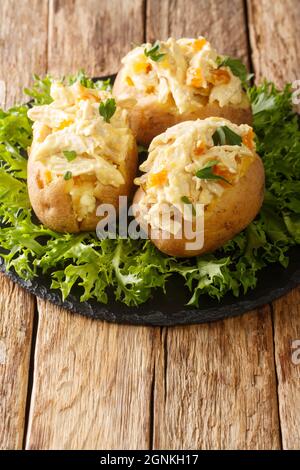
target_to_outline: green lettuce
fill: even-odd
[[[8,270],[13,268],[18,275],[27,280],[44,273],[52,278],[52,288],[60,290],[63,300],[77,289],[83,302],[93,298],[104,303],[108,302],[109,292],[113,292],[115,299],[129,306],[137,306],[147,301],[157,289],[166,290],[167,283],[172,281],[172,276],[179,275],[190,294],[189,306],[200,306],[203,294],[219,300],[229,292],[238,297],[257,285],[259,271],[272,263],[280,263],[285,268],[288,263],[288,251],[291,246],[300,243],[300,135],[298,117],[292,109],[292,89],[288,84],[282,92],[272,84],[266,82],[261,85],[248,88],[254,116],[254,127],[258,152],[263,160],[266,173],[266,188],[264,204],[258,217],[242,232],[215,253],[184,260],[167,256],[158,251],[149,240],[115,239],[98,240],[95,233],[69,234],[56,233],[37,222],[31,208],[27,191],[26,177],[27,157],[26,151],[32,140],[32,124],[27,116],[28,105],[17,106],[5,111],[0,110],[0,249]],[[33,88],[24,90],[36,104],[47,104],[51,102],[50,90],[52,77],[41,78],[36,76]],[[81,70],[75,77],[64,78],[67,83],[73,83],[78,79],[84,86],[109,90],[110,84],[106,81],[94,82]]]

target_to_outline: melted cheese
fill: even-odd
[[[233,75],[228,67],[222,67],[218,69],[217,59],[218,55],[205,38],[201,37],[195,39],[184,38],[177,40],[170,38],[166,41],[160,42],[159,53],[165,54],[161,60],[155,61],[145,55],[144,50],[151,48],[151,44],[147,43],[134,49],[121,60],[124,66],[122,74],[126,91],[119,98],[120,102],[128,100],[130,96],[146,96],[149,88],[156,94],[159,102],[167,103],[171,96],[180,114],[215,101],[220,106],[230,105],[245,106],[245,96],[240,79]],[[224,71],[229,78],[226,83],[216,84],[214,74],[217,69]]]
[[[215,146],[212,137],[217,128],[226,126],[243,138],[247,135],[247,143],[252,133],[252,128],[247,125],[236,125],[223,118],[208,118],[204,120],[189,121],[183,122],[170,128],[164,133],[156,137],[150,145],[148,159],[140,166],[140,170],[147,173],[135,179],[135,184],[143,186],[145,193],[140,203],[145,219],[151,224],[166,230],[161,218],[161,210],[163,203],[174,207],[186,217],[185,205],[181,198],[187,198],[194,204],[200,203],[206,206],[212,203],[215,197],[221,197],[228,184],[221,180],[200,179],[196,175],[196,171],[203,169],[210,161],[218,161],[217,167],[227,174],[232,184],[235,184],[244,173],[255,156],[255,144],[250,148],[244,144],[238,145],[231,145]],[[192,212],[188,220],[192,220]]]
[[[66,86],[58,82],[54,82],[51,87],[51,95],[53,102],[48,105],[35,106],[28,111],[29,118],[33,121],[33,142],[30,150],[32,159],[41,162],[45,169],[45,174],[50,174],[51,178],[44,178],[46,184],[69,172],[73,175],[70,193],[78,216],[78,220],[82,220],[85,214],[93,211],[95,207],[94,185],[85,188],[88,192],[79,197],[76,178],[84,175],[93,176],[102,184],[118,187],[124,183],[124,164],[129,148],[132,144],[133,137],[128,125],[126,111],[118,108],[108,124],[99,113],[99,103],[111,97],[111,93],[94,89],[87,89],[77,82],[70,86]],[[69,162],[63,151],[75,152],[76,157]]]

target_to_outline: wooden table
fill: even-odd
[[[163,328],[121,326],[88,320],[33,297],[1,275],[0,280],[0,448],[5,449],[117,449],[280,449],[295,449],[300,447],[300,364],[292,361],[294,341],[300,338],[300,289],[295,290],[277,301],[241,317],[211,324],[187,327]],[[116,72],[121,58],[133,44],[158,38],[206,35],[219,51],[242,58],[256,73],[257,80],[266,77],[280,85],[300,77],[299,39],[300,35],[300,6],[298,0],[193,0],[0,0],[0,101],[7,106],[24,99],[21,88],[31,83],[32,73],[44,74],[48,71],[58,76],[85,68],[92,76]]]

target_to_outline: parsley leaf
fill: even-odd
[[[236,58],[232,58],[228,56],[223,56],[225,57],[218,57],[217,60],[218,68],[223,67],[221,66],[226,66],[230,68],[233,75],[234,75],[240,79],[244,87],[247,87],[250,80],[253,76],[253,74],[248,74],[246,66],[240,60]]]
[[[63,154],[69,162],[74,160],[77,156],[77,153],[74,151],[70,151],[66,150],[62,152],[64,153]]]
[[[192,211],[192,214],[195,215],[196,215],[196,211],[194,206],[190,200],[187,196],[182,196],[181,199],[182,202],[190,206]]]
[[[196,176],[200,179],[215,180],[222,180],[229,184],[231,184],[228,180],[221,176],[213,173],[214,166],[220,163],[217,159],[212,161],[208,162],[204,167],[196,172]]]
[[[130,306],[136,306],[148,300],[159,289],[165,291],[168,280],[174,275],[181,276],[191,296],[188,304],[198,308],[203,296],[209,296],[220,301],[228,291],[237,296],[256,287],[260,270],[272,263],[279,263],[284,267],[288,266],[288,248],[300,243],[300,134],[298,117],[293,110],[291,85],[287,85],[281,92],[274,84],[266,82],[261,85],[249,88],[248,93],[254,112],[253,120],[258,152],[263,161],[266,175],[266,190],[263,208],[255,220],[242,232],[212,254],[199,256],[189,260],[172,258],[159,252],[149,240],[115,239],[98,240],[94,233],[66,234],[56,233],[35,221],[28,196],[26,178],[27,161],[26,152],[32,141],[32,122],[27,118],[28,105],[16,106],[6,111],[0,110],[0,250],[7,270],[15,270],[21,278],[28,280],[42,273],[53,278],[52,285],[65,299],[72,292],[80,292],[81,301],[93,299],[106,303],[108,299],[108,292],[114,292],[114,298]],[[36,77],[35,83],[29,92],[37,105],[51,103],[50,88],[53,79]]]
[[[222,126],[218,128],[217,128],[212,137],[215,146],[222,145],[241,145],[242,141],[242,138],[228,127],[229,126]]]
[[[109,123],[111,118],[114,114],[116,110],[116,103],[114,99],[112,98],[108,98],[105,102],[101,102],[99,106],[99,114],[103,117],[104,121]]]
[[[144,146],[145,145],[138,144],[138,153],[141,154],[139,153],[144,153],[148,152],[148,147]]]
[[[152,47],[148,49],[146,48],[144,48],[144,52],[145,56],[156,62],[158,62],[162,60],[162,58],[167,54],[163,53],[159,53],[160,48],[160,44],[157,40]]]
[[[66,181],[71,179],[72,177],[72,173],[71,171],[67,171],[64,175],[64,180],[66,180]]]

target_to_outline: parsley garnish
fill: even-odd
[[[182,202],[189,205],[190,207],[191,205],[192,214],[195,215],[196,215],[196,211],[194,206],[190,200],[187,196],[182,196],[181,199]]]
[[[153,46],[149,49],[145,48],[144,51],[145,56],[156,62],[158,62],[167,54],[163,53],[159,53],[160,45],[158,41],[156,41]]]
[[[247,87],[248,85],[249,80],[253,77],[253,74],[248,74],[246,66],[239,59],[228,57],[230,56],[226,56],[222,57],[218,57],[217,60],[218,68],[222,67],[223,66],[228,66],[231,70],[232,74],[238,77],[241,81],[244,87]]]
[[[214,180],[222,180],[229,184],[231,184],[228,180],[223,177],[219,175],[214,174],[213,171],[214,166],[220,163],[217,159],[212,161],[208,162],[204,167],[196,172],[196,176],[201,179]]]
[[[74,160],[77,156],[76,152],[75,151],[71,151],[65,150],[64,152],[63,150],[63,155],[65,156],[68,161],[70,161]]]
[[[220,145],[241,145],[242,141],[242,138],[228,127],[229,126],[222,126],[218,128],[217,128],[212,137],[215,146]]]
[[[99,113],[103,118],[105,122],[110,122],[111,117],[113,116],[116,110],[116,104],[115,99],[111,98],[110,98],[105,101],[106,102],[101,102],[99,106]]]
[[[72,177],[72,173],[71,171],[67,171],[64,175],[64,180],[66,180],[66,181],[71,179]]]
[[[188,305],[198,307],[202,298],[207,296],[220,300],[228,293],[242,295],[255,287],[260,270],[276,262],[286,267],[288,263],[288,249],[300,244],[300,216],[299,212],[300,190],[300,133],[297,116],[293,109],[291,85],[287,85],[282,92],[271,83],[265,82],[258,87],[254,86],[247,91],[254,110],[254,130],[257,137],[257,149],[264,163],[266,175],[266,188],[264,204],[256,219],[242,232],[215,253],[205,254],[191,259],[188,267],[185,259],[170,257],[159,252],[150,241],[121,238],[97,240],[91,231],[79,234],[59,234],[33,220],[26,182],[27,161],[26,152],[32,141],[32,123],[27,116],[28,105],[20,105],[6,111],[0,110],[0,217],[1,221],[0,236],[1,256],[4,260],[7,271],[14,270],[22,279],[29,280],[43,273],[48,279],[52,278],[52,287],[65,299],[80,286],[82,302],[90,301],[107,303],[109,298],[115,298],[128,306],[137,307],[159,291],[165,291],[168,282],[172,282],[174,276],[179,276],[186,283],[190,293]],[[41,79],[37,77],[32,89],[27,91],[36,105],[51,104],[50,88],[52,80],[48,77]]]
[[[138,147],[138,153],[143,153],[148,152],[148,148],[145,146],[140,144],[136,147]]]

